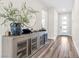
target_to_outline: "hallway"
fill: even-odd
[[[79,58],[79,0],[0,0],[0,20],[1,18],[0,23],[0,58]]]
[[[36,53],[36,54],[31,57],[34,58],[78,58],[78,55],[76,50],[71,36],[58,36],[56,41],[54,42],[53,40],[46,49],[44,46],[41,50],[40,48],[40,51]],[[45,50],[44,51],[44,49],[45,49]],[[40,52],[40,53],[39,54],[39,52]]]

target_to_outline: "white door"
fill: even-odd
[[[68,12],[70,13],[59,13],[58,16],[58,35],[71,35],[71,30],[72,32],[71,28],[72,26],[71,22],[72,24],[72,18],[71,20],[72,16],[71,18],[72,13]]]

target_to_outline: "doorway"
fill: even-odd
[[[58,35],[67,35],[71,36],[72,32],[72,15],[71,17],[72,13],[70,12],[65,13],[67,12],[63,13],[59,13],[58,16]]]

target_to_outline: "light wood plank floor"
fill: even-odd
[[[46,50],[50,45],[51,42],[53,44],[54,41],[51,39],[49,39],[47,43],[35,54],[31,57],[34,58],[38,58],[38,57],[41,53],[45,54],[44,53]]]
[[[48,47],[47,47],[44,49],[42,49],[42,53],[39,53],[37,56],[37,53],[34,57],[33,55],[33,58],[78,58],[78,55],[76,50],[71,36],[58,36],[55,42],[51,42]],[[40,51],[39,50],[39,52],[40,52]]]

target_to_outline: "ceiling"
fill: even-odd
[[[74,0],[40,0],[43,4],[49,7],[53,7],[60,12],[63,11],[71,11],[74,3]]]

